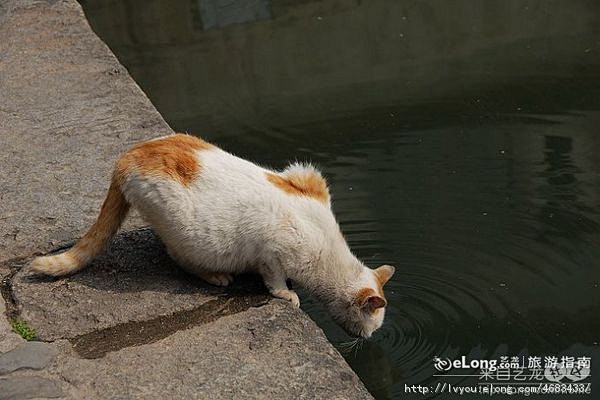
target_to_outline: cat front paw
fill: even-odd
[[[299,308],[300,306],[300,301],[298,296],[293,290],[285,289],[276,289],[271,291],[271,293],[274,297],[286,300],[291,302],[291,303],[295,308]]]

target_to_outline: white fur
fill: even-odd
[[[310,291],[325,303],[335,319],[352,334],[368,337],[383,323],[384,309],[370,311],[356,301],[358,291],[366,287],[379,291],[373,270],[366,267],[353,255],[342,235],[328,201],[326,205],[314,198],[287,193],[269,181],[266,174],[275,173],[216,148],[197,150],[196,154],[200,168],[198,177],[187,186],[166,177],[144,175],[136,172],[127,175],[121,187],[124,196],[129,203],[140,211],[164,242],[170,255],[185,269],[214,284],[225,285],[231,282],[233,274],[249,271],[257,272],[263,276],[266,285],[274,296],[286,299],[299,306],[298,295],[287,287],[286,279],[290,279]],[[311,165],[293,164],[280,174],[297,173],[320,174]]]

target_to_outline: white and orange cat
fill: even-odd
[[[352,254],[332,213],[328,188],[322,175],[310,165],[292,164],[281,172],[269,170],[237,157],[193,136],[176,134],[147,141],[133,147],[118,160],[109,190],[97,220],[86,234],[69,250],[61,254],[35,258],[30,265],[35,271],[54,276],[69,274],[85,267],[99,254],[119,228],[127,214],[130,205],[135,206],[163,241],[170,255],[181,267],[214,285],[228,285],[237,273],[252,271],[259,273],[273,296],[287,300],[299,307],[299,297],[286,284],[287,278],[304,287],[325,303],[335,320],[352,334],[368,338],[383,322],[386,302],[382,288],[394,272],[394,267],[385,265],[373,270],[367,267]]]

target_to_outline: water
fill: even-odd
[[[477,385],[477,377],[434,377],[432,357],[480,359],[532,355],[585,355],[599,361],[600,319],[600,163],[600,5],[587,1],[460,1],[260,0],[244,1],[90,0],[81,2],[94,30],[105,40],[175,130],[196,133],[234,153],[268,166],[282,167],[290,160],[312,160],[322,168],[330,182],[336,214],[354,252],[370,266],[389,263],[398,269],[386,292],[390,306],[384,327],[369,341],[348,351],[343,343],[349,339],[314,301],[305,298],[303,306],[339,348],[373,394],[380,399],[423,396],[405,394],[405,384],[435,386],[438,382]]]

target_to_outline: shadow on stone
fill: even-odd
[[[239,276],[230,287],[222,288],[209,285],[178,267],[168,255],[159,239],[148,229],[121,233],[113,241],[110,247],[87,268],[70,276],[57,279],[36,274],[24,268],[15,275],[12,281],[13,296],[22,317],[34,327],[42,340],[55,340],[61,338],[74,338],[90,332],[125,324],[151,320],[181,312],[191,312],[197,318],[201,318],[199,310],[206,304],[216,301],[220,303],[229,297],[252,296],[265,296],[266,290],[259,277],[252,275]],[[175,320],[187,319],[180,316],[168,324],[175,324]]]
[[[98,290],[129,292],[154,290],[171,292],[175,294],[193,292],[200,290],[213,294],[222,294],[234,291],[252,291],[246,286],[250,285],[255,289],[264,288],[259,278],[254,276],[245,274],[238,277],[231,287],[227,288],[217,287],[209,284],[180,268],[169,256],[159,238],[149,228],[118,234],[108,249],[99,256],[86,268],[72,275],[58,278],[30,272],[24,273],[21,279],[29,284],[51,284],[62,281],[67,281],[82,284]],[[181,285],[165,285],[165,280],[179,281]],[[70,246],[60,250],[61,252],[69,248]]]

